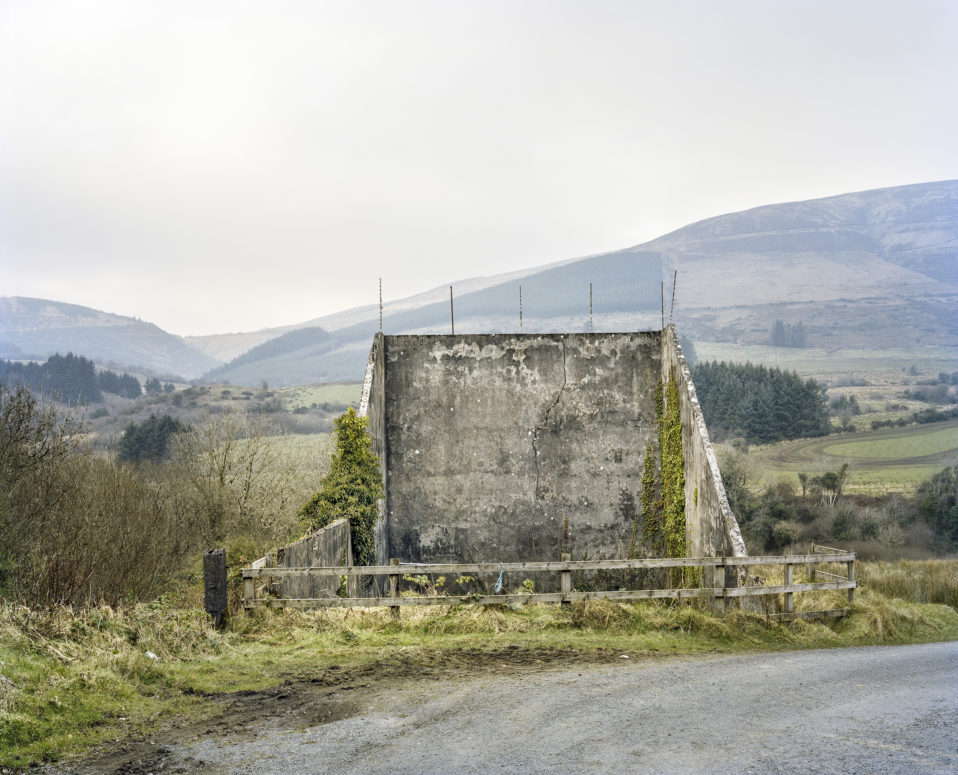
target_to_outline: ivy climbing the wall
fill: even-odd
[[[313,530],[323,527],[338,519],[349,518],[354,565],[369,565],[375,562],[375,546],[374,527],[378,517],[378,500],[385,494],[378,459],[371,449],[371,440],[367,431],[368,419],[357,415],[354,408],[350,409],[335,421],[336,447],[329,471],[322,481],[320,490],[300,509],[299,514],[305,528]]]
[[[665,398],[663,412],[659,427],[659,442],[661,457],[662,483],[663,521],[666,557],[686,557],[686,537],[684,483],[684,457],[682,445],[682,429],[678,386],[673,371],[665,387]]]
[[[648,551],[655,556],[664,556],[665,550],[663,523],[663,502],[661,492],[661,478],[658,474],[657,457],[658,447],[648,443],[645,452],[642,481],[642,502],[643,540]]]
[[[679,392],[674,370],[666,383],[658,383],[655,394],[656,422],[658,429],[658,443],[647,445],[642,478],[642,504],[643,538],[647,549],[655,555],[667,557],[685,557],[687,553],[684,486],[684,460]],[[674,584],[695,582],[693,577],[674,568],[672,580]]]

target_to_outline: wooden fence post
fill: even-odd
[[[784,565],[784,585],[787,587],[791,586],[793,582],[793,564],[786,562]],[[794,610],[793,597],[793,593],[788,591],[784,593],[784,611],[791,614]]]
[[[849,560],[847,563],[847,573],[849,581],[855,581],[855,577],[854,560]],[[850,588],[847,590],[848,594],[848,602],[850,605],[854,603],[855,588]]]
[[[571,571],[567,569],[560,572],[560,590],[565,596],[572,591],[571,576]],[[571,554],[567,553],[561,553],[560,558],[563,562],[567,562],[571,560]],[[571,605],[571,601],[567,599],[563,598],[560,605],[567,606]]]
[[[398,573],[389,574],[390,598],[394,600],[399,600],[399,579],[400,577]],[[392,618],[398,620],[400,617],[400,605],[390,605]],[[390,559],[390,565],[394,566],[398,566],[401,561],[397,558]]]
[[[220,628],[225,624],[225,615],[227,611],[228,603],[226,548],[216,548],[205,551],[203,559],[204,577],[204,597],[205,609],[212,619],[215,627]]]
[[[724,616],[726,608],[725,602],[726,570],[725,565],[721,565],[713,567],[713,586],[720,590],[716,595],[714,602],[714,610],[717,616]]]
[[[815,583],[816,579],[816,570],[817,564],[810,561],[807,566],[808,570],[809,583]],[[813,542],[809,546],[809,554],[812,555],[815,553],[815,546]]]

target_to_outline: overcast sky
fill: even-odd
[[[0,0],[0,294],[50,298],[149,320],[176,334],[219,333],[290,324],[376,300],[378,276],[390,300],[463,278],[492,274],[637,244],[702,218],[759,205],[958,176],[958,2],[809,1],[601,2],[462,0],[371,2],[192,0],[185,2]]]

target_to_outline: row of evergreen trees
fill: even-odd
[[[713,361],[697,364],[692,370],[696,390],[709,431],[717,437],[741,436],[751,443],[768,443],[781,440],[827,435],[831,430],[825,387],[811,379],[804,380],[796,373],[749,363],[739,364]]]
[[[98,378],[99,386],[103,392],[119,395],[130,399],[134,399],[142,395],[142,388],[139,380],[135,377],[127,373],[119,374],[110,370],[104,370],[99,373]]]
[[[120,374],[110,370],[104,370],[97,373],[93,360],[71,353],[65,355],[55,354],[49,357],[45,363],[31,362],[23,363],[0,360],[0,382],[9,385],[23,385],[35,393],[53,397],[64,403],[75,404],[102,403],[104,393],[110,393],[132,399],[142,395],[141,384],[136,377],[127,373]]]
[[[34,362],[20,363],[0,360],[0,381],[8,385],[23,385],[33,392],[55,397],[60,401],[66,403],[99,403],[103,401],[102,391],[93,361],[69,352],[66,356],[57,354],[50,356],[44,364]]]
[[[802,348],[806,347],[807,341],[807,333],[805,325],[800,321],[795,324],[787,323],[780,319],[776,319],[771,332],[770,342],[772,346],[779,347],[787,347]]]

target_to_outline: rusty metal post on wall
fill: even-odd
[[[664,316],[664,281],[660,281],[661,308],[661,329],[664,330],[665,329]]]
[[[593,323],[593,286],[591,281],[589,284],[589,330],[592,334],[594,330]]]
[[[670,309],[670,315],[669,319],[670,325],[673,321],[673,317],[675,298],[677,279],[677,270],[674,271],[672,294],[672,297]]]
[[[454,337],[455,334],[454,317],[453,294],[453,288],[450,284],[449,289],[450,306],[451,326],[451,332]]]

